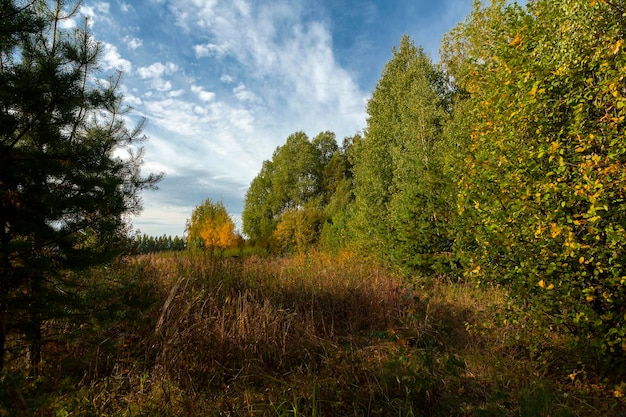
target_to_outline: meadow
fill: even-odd
[[[68,308],[65,316],[46,323],[41,369],[28,369],[27,351],[18,337],[9,341],[10,356],[0,383],[0,416],[474,416],[595,416],[624,415],[626,409],[622,389],[611,376],[601,376],[590,364],[568,350],[566,339],[557,333],[549,340],[534,333],[532,322],[509,305],[506,290],[450,280],[446,276],[408,279],[350,253],[329,256],[321,253],[277,258],[256,256],[219,257],[190,251],[133,257],[73,277],[80,283],[79,302],[91,308],[88,315]]]

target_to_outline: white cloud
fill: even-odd
[[[246,86],[241,82],[238,86],[233,89],[233,93],[238,100],[242,102],[259,102],[260,100],[254,93],[248,90]]]
[[[128,36],[124,36],[123,40],[127,45],[127,47],[131,50],[135,50],[139,48],[143,45],[143,41],[141,39]]]
[[[164,75],[168,75],[173,73],[177,71],[178,69],[177,65],[171,62],[164,64],[160,62],[156,62],[146,67],[141,67],[136,71],[140,77],[144,79],[154,79],[159,78]]]
[[[196,19],[197,24],[203,27],[209,26],[214,17],[214,10],[219,0],[180,0],[183,4],[173,4],[171,8],[177,19],[177,24],[187,31],[191,30],[188,24],[191,16]]]
[[[171,75],[178,71],[178,66],[172,62],[168,62],[164,64],[159,61],[148,66],[141,67],[136,71],[140,78],[148,80],[151,87],[162,92],[171,90],[173,86],[171,81],[164,78],[164,76]]]
[[[106,2],[96,2],[95,4],[94,2],[94,7],[99,13],[104,14],[109,14],[110,10],[110,4]]]
[[[93,7],[82,5],[80,9],[81,14],[85,16],[86,18],[90,19],[92,23],[96,16],[97,15],[94,7]]]
[[[206,102],[212,101],[215,97],[215,93],[204,90],[202,87],[193,85],[191,87],[191,91],[195,93],[201,101]]]
[[[238,140],[243,134],[247,137],[249,133],[253,131],[254,117],[250,111],[243,109],[229,106],[225,103],[213,101],[199,104],[175,98],[169,98],[158,100],[144,100],[144,108],[149,120],[149,125],[153,125],[168,132],[163,134],[169,136],[171,147],[178,142],[170,139],[178,137],[185,138],[185,147],[178,146],[178,151],[159,156],[170,161],[172,153],[177,155],[176,163],[185,168],[206,169],[206,166],[214,166],[217,172],[245,172],[256,168],[255,164],[250,165],[250,161],[239,157],[247,152],[242,148],[242,141]],[[233,166],[233,155],[238,155],[237,162],[249,165],[237,168]],[[219,159],[207,165],[206,159],[214,158],[216,154],[221,155]]]
[[[168,98],[166,99],[145,101],[144,107],[148,114],[150,122],[168,131],[192,138],[198,136],[202,130],[199,123],[198,117],[194,116],[193,107],[193,103],[174,98]]]
[[[127,102],[125,103],[131,106],[139,106],[143,104],[143,102],[140,98],[130,94],[126,94],[124,97],[124,101]]]
[[[172,84],[170,81],[161,79],[162,78],[157,78],[151,81],[151,83],[152,87],[161,92],[168,91],[172,89]]]
[[[193,109],[194,113],[198,115],[203,116],[207,114],[207,109],[198,105],[197,105],[193,107]]]
[[[177,90],[168,92],[168,96],[171,97],[179,97],[183,95],[185,91],[181,89]]]
[[[253,94],[248,88],[238,85],[232,92],[240,102],[263,101],[275,111],[282,112],[281,122],[292,122],[294,130],[335,130],[340,135],[348,135],[362,129],[365,122],[365,104],[368,93],[360,91],[356,82],[348,72],[339,65],[334,55],[332,38],[327,27],[320,22],[307,21],[303,15],[303,6],[284,0],[270,2],[249,2],[243,1],[206,4],[199,0],[190,1],[176,0],[172,4],[179,18],[179,24],[191,30],[199,31],[211,39],[209,43],[193,46],[196,57],[227,55],[235,60],[250,79],[263,81],[256,85]],[[233,83],[233,76],[223,76],[219,79],[225,83]],[[279,111],[274,105],[284,106]]]
[[[83,4],[80,8],[80,14],[88,19],[88,23],[91,27],[95,23],[108,22],[111,20],[110,15],[110,4],[106,2],[100,1],[90,2],[90,6]]]
[[[224,83],[229,84],[233,82],[234,82],[234,78],[232,76],[225,74],[220,77],[220,81]]]
[[[219,57],[223,57],[227,52],[227,47],[214,44],[210,43],[202,44],[194,45],[193,47],[196,58],[207,57],[212,56]]]
[[[101,43],[103,47],[102,60],[104,69],[107,70],[111,69],[120,70],[126,73],[130,73],[132,70],[132,64],[129,60],[122,58],[118,51],[116,46],[106,42]]]
[[[77,23],[75,18],[70,18],[72,19],[65,19],[60,21],[59,24],[60,29],[73,29],[77,27]]]

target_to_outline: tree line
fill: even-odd
[[[187,248],[187,240],[183,237],[167,235],[158,236],[158,237],[143,234],[135,237],[132,244],[133,249],[139,254],[143,254],[170,251],[181,251]]]
[[[556,327],[568,333],[573,344],[596,352],[601,360],[623,368],[626,349],[626,151],[625,132],[626,102],[625,9],[620,3],[603,0],[536,0],[524,6],[496,0],[487,5],[475,2],[471,15],[442,38],[441,63],[436,65],[408,36],[404,36],[384,69],[367,105],[367,126],[362,133],[346,139],[340,148],[331,132],[323,132],[311,140],[302,132],[292,133],[264,164],[246,194],[242,229],[252,242],[275,252],[305,251],[313,246],[334,251],[353,250],[377,258],[409,274],[444,274],[480,284],[505,286],[519,306],[548,332]]]

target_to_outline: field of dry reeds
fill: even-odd
[[[465,283],[447,281],[444,277],[407,279],[348,253],[332,257],[320,254],[284,258],[240,257],[208,257],[201,253],[186,252],[143,256],[94,270],[80,279],[84,281],[83,303],[92,307],[90,315],[75,314],[48,324],[42,368],[36,376],[22,369],[25,359],[15,354],[2,378],[0,390],[0,416],[258,416],[522,416],[617,415],[625,410],[619,388],[566,358],[565,350],[533,337],[532,323],[507,320],[507,296],[503,290],[478,288]]]

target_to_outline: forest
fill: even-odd
[[[340,149],[332,133],[324,131],[310,141],[303,132],[293,133],[265,164],[247,191],[242,230],[252,241],[275,252],[305,252],[312,247],[333,251],[350,250],[373,257],[410,276],[443,274],[455,280],[470,279],[482,285],[501,285],[549,328],[565,329],[582,348],[596,349],[611,366],[622,366],[626,350],[624,274],[625,216],[624,136],[623,9],[609,2],[576,2],[565,5],[558,2],[533,2],[528,8],[498,2],[478,8],[443,40],[441,65],[437,66],[405,35],[385,67],[367,107],[368,121],[363,134],[345,139]]]
[[[398,41],[367,103],[367,122],[362,131],[340,141],[328,130],[311,137],[301,130],[289,135],[262,167],[246,192],[241,236],[223,203],[206,199],[191,212],[184,238],[133,236],[126,216],[141,210],[140,192],[157,187],[161,174],[142,175],[142,122],[129,128],[118,74],[94,84],[100,47],[85,28],[65,32],[58,24],[65,17],[62,2],[3,0],[0,4],[0,322],[0,416],[110,416],[160,415],[245,416],[591,416],[626,415],[626,50],[626,4],[619,0],[536,0],[520,5],[503,0],[475,2],[471,13],[441,40],[440,62],[435,63],[407,34]],[[127,159],[117,157],[119,149],[131,150]]]

